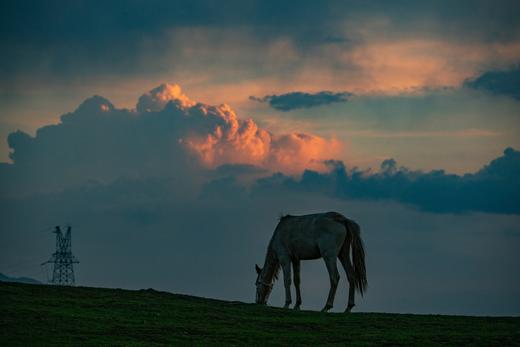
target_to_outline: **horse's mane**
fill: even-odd
[[[274,234],[271,240],[267,249],[266,256],[266,260],[267,260],[274,263],[273,282],[274,283],[278,278],[279,273],[281,268],[280,264],[272,247],[272,241],[273,243]]]
[[[277,280],[278,278],[281,267],[279,262],[273,249],[272,248],[272,243],[277,230],[275,230],[275,232],[270,240],[266,255],[266,260],[270,259],[268,260],[275,263],[275,269],[273,275],[273,282]],[[280,214],[279,221],[282,222],[296,216],[294,216],[289,214],[282,215],[284,214]]]

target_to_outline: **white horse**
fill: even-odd
[[[337,260],[338,257],[347,275],[349,286],[348,306],[344,312],[350,312],[355,305],[355,291],[358,290],[362,296],[367,286],[365,259],[365,253],[358,224],[335,212],[295,216],[287,215],[281,218],[273,234],[268,247],[263,269],[255,265],[258,276],[256,282],[256,304],[266,304],[280,268],[283,270],[286,299],[284,308],[288,308],[292,301],[291,296],[291,263],[294,270],[294,283],[296,291],[296,301],[294,309],[299,310],[302,303],[300,289],[300,260],[324,259],[330,277],[330,290],[325,306],[321,311],[325,312],[332,308],[339,279]],[[350,250],[352,250],[352,263],[350,259]]]

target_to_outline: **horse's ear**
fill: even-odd
[[[257,274],[260,274],[262,270],[256,263],[255,266],[255,267]]]

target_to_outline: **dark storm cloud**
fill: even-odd
[[[215,172],[220,175],[233,176],[256,175],[261,174],[265,174],[268,172],[266,169],[258,167],[253,165],[245,164],[223,164],[215,169]]]
[[[331,170],[327,173],[322,173],[306,170],[300,179],[295,179],[279,173],[258,181],[257,188],[260,192],[266,189],[277,189],[284,188],[292,190],[308,192],[320,192],[333,196],[346,199],[392,200],[418,207],[422,210],[443,213],[457,213],[473,211],[510,214],[520,214],[520,182],[518,178],[520,174],[520,152],[508,147],[502,156],[495,159],[474,174],[467,174],[462,176],[446,173],[442,170],[428,172],[414,171],[402,167],[398,167],[393,159],[386,160],[381,165],[381,171],[377,173],[362,172],[357,170],[348,171],[342,162],[330,161]]]
[[[279,35],[298,36],[300,31],[308,34],[309,23],[316,20],[323,21],[322,14],[332,20],[331,9],[318,4],[308,3],[285,3],[257,1],[249,2],[235,1],[215,2],[206,0],[184,1],[155,1],[95,2],[81,0],[67,3],[52,1],[3,1],[0,5],[0,47],[3,53],[0,57],[0,67],[4,79],[15,79],[22,74],[32,75],[36,72],[51,75],[53,79],[74,78],[99,73],[108,73],[112,75],[121,75],[153,72],[171,65],[171,60],[165,63],[160,60],[180,48],[178,43],[173,41],[170,35],[176,30],[195,28],[202,29],[225,30],[241,32],[244,27],[254,28],[255,38],[260,42]],[[312,37],[321,37],[321,29],[314,28]]]
[[[465,81],[464,86],[469,88],[486,91],[495,94],[507,95],[516,99],[520,99],[520,65],[508,70],[488,71],[473,79]]]
[[[344,31],[344,25],[356,21],[365,22],[372,18],[388,18],[392,27],[384,33],[389,36],[413,32],[419,35],[448,37],[452,39],[499,41],[513,40],[519,36],[519,8],[514,1],[500,1],[491,3],[487,1],[400,1],[396,2],[378,1],[369,3],[354,1],[330,1],[326,2],[302,1],[297,2],[261,1],[228,1],[216,3],[208,0],[186,1],[148,1],[102,2],[81,0],[65,3],[58,1],[2,1],[0,8],[0,67],[4,81],[15,80],[21,76],[33,77],[39,74],[51,76],[55,80],[61,78],[72,79],[93,74],[130,75],[160,71],[173,63],[170,59],[160,61],[173,50],[174,57],[177,43],[168,41],[168,35],[177,29],[190,28],[224,29],[233,32],[252,32],[252,39],[260,45],[276,38],[290,38],[298,47],[306,48],[324,43],[331,43],[355,45],[359,38],[354,34]]]
[[[185,152],[178,144],[179,131],[182,127],[181,110],[173,107],[162,113],[151,112],[140,116],[134,112],[124,109],[117,109],[105,98],[94,96],[84,101],[75,111],[63,115],[59,124],[45,126],[38,129],[34,137],[20,131],[11,133],[8,137],[8,143],[12,151],[10,156],[14,164],[7,164],[0,167],[3,182],[1,186],[2,193],[9,192],[15,194],[22,192],[39,190],[51,191],[76,184],[82,184],[90,180],[104,182],[111,181],[122,176],[160,176],[165,174],[176,175],[184,173],[175,169],[177,165],[183,166],[188,172],[193,162],[187,159]]]
[[[342,92],[336,93],[329,91],[323,91],[315,93],[293,92],[277,95],[270,95],[259,98],[258,97],[250,96],[250,100],[262,102],[268,102],[272,108],[282,111],[290,111],[295,109],[308,108],[340,102],[346,102],[352,94],[347,92]]]

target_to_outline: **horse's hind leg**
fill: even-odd
[[[280,259],[280,263],[283,271],[284,279],[284,283],[286,295],[286,299],[285,303],[284,308],[288,308],[292,301],[291,296],[291,263],[289,259],[284,257]]]
[[[351,262],[349,258],[348,248],[343,247],[338,256],[338,257],[346,273],[349,284],[348,304],[345,312],[350,312],[355,305],[355,286],[354,269]]]
[[[296,293],[296,302],[294,308],[295,310],[299,310],[302,302],[300,288],[300,260],[296,259],[292,261],[294,273],[294,282]]]
[[[322,310],[322,312],[326,312],[332,308],[335,295],[339,280],[339,273],[337,269],[337,262],[336,255],[331,256],[325,256],[324,259],[329,275],[330,281],[330,288],[328,298],[325,306]]]

